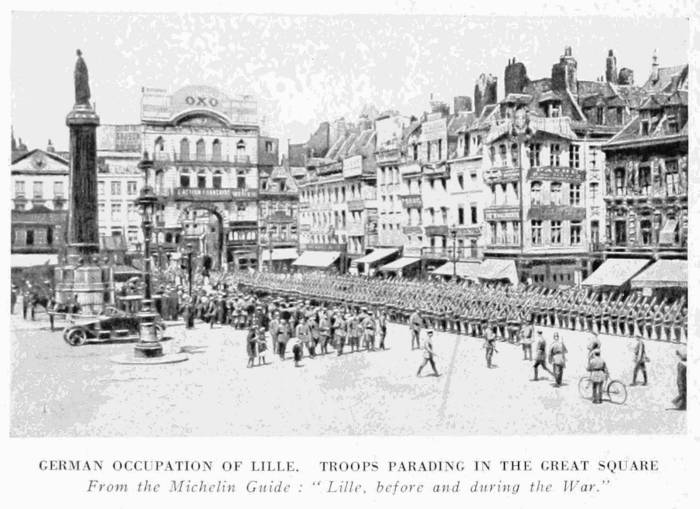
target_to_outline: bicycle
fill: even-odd
[[[611,402],[622,406],[626,401],[627,397],[627,387],[623,382],[606,377],[606,381],[604,383],[603,391]],[[586,375],[580,378],[578,385],[579,392],[582,398],[587,399],[592,399],[592,382],[589,375]]]

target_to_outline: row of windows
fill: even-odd
[[[32,199],[44,199],[44,181],[33,181],[32,186]],[[62,181],[53,181],[53,194],[54,198],[63,198],[65,189],[64,182]],[[25,198],[26,194],[25,181],[21,180],[15,180],[15,198]]]
[[[180,160],[191,160],[190,145],[189,139],[183,138],[179,144],[179,156]],[[211,149],[211,161],[222,161],[222,144],[220,140],[216,139],[212,142]],[[199,139],[195,144],[195,160],[206,160],[206,143],[203,139]],[[159,137],[154,143],[155,158],[158,159],[161,155],[165,154],[165,143],[163,138]],[[236,151],[239,156],[245,155],[246,149],[246,143],[241,139],[236,144]],[[272,142],[266,142],[266,150],[269,154],[273,152],[273,146]]]
[[[122,195],[123,188],[122,181],[110,181],[110,196],[117,196]],[[137,193],[138,181],[126,181],[126,192],[128,196],[135,196]],[[106,189],[106,185],[105,181],[98,181],[98,196],[104,196]]]
[[[53,227],[46,227],[48,228],[32,229],[21,229],[17,228],[12,230],[12,245],[16,247],[29,246],[53,246],[55,239],[54,231]]]
[[[530,143],[526,148],[526,155],[530,167],[538,167],[548,164],[550,166],[563,166],[577,169],[582,167],[581,152],[581,147],[575,143],[568,146],[568,159],[562,158],[563,149],[561,144],[557,143],[549,143],[548,148],[549,156],[548,160],[543,160],[542,143]],[[520,147],[516,142],[509,146],[505,144],[489,147],[490,158],[492,166],[502,166],[521,167],[520,154]],[[591,166],[595,167],[597,163],[596,158],[598,151],[598,147],[592,146],[589,149]]]
[[[625,167],[618,167],[613,170],[613,193],[617,196],[623,196],[627,194],[650,195],[653,188],[663,188],[669,196],[675,195],[685,191],[682,185],[679,170],[678,160],[674,159],[669,159],[664,162],[665,169],[663,185],[661,181],[661,177],[658,173],[652,176],[651,166],[647,164],[640,165],[636,174],[633,172],[628,173]]]
[[[348,186],[336,186],[332,188],[323,188],[317,191],[307,190],[300,191],[300,200],[311,203],[343,203],[347,199],[351,200],[364,198],[367,199],[374,199],[376,196],[376,188],[372,187],[352,184]]]

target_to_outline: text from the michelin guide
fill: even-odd
[[[507,497],[565,494],[584,497],[598,494],[610,489],[617,482],[644,482],[644,477],[661,471],[659,460],[647,458],[579,458],[575,459],[469,458],[415,459],[399,458],[388,460],[354,459],[321,459],[313,463],[301,463],[291,459],[233,459],[227,460],[187,459],[52,459],[40,459],[36,467],[43,475],[62,475],[70,489],[96,496],[126,494],[154,495],[272,497],[299,494],[333,497],[343,496],[372,497],[434,496]]]

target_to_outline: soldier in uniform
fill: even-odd
[[[485,356],[487,368],[492,368],[492,362],[493,354],[497,351],[495,347],[496,336],[493,329],[490,327],[488,327],[485,332],[484,337],[484,342],[483,347],[485,350]]]
[[[565,367],[567,348],[560,340],[558,332],[553,335],[554,343],[550,346],[549,360],[553,367],[555,381],[555,385],[558,387],[562,385],[563,372]]]
[[[319,322],[319,330],[321,349],[321,354],[328,354],[328,345],[330,341],[331,337],[331,322],[327,311],[323,309],[320,313]]]
[[[387,331],[387,316],[383,307],[377,311],[376,318],[376,324],[377,332],[379,339],[379,349],[384,350],[385,348],[385,342]]]
[[[348,342],[350,347],[350,351],[354,352],[359,350],[360,327],[359,318],[356,311],[352,310],[348,317],[346,318],[347,326],[347,332]]]
[[[414,349],[420,348],[420,332],[423,325],[423,320],[420,315],[416,307],[413,312],[409,318],[409,326],[411,334],[411,348]]]
[[[588,364],[589,375],[592,383],[592,400],[594,404],[598,404],[602,403],[603,386],[608,374],[608,370],[606,364],[602,359],[600,350],[594,350]]]
[[[346,340],[347,333],[346,326],[346,317],[344,317],[342,311],[338,311],[335,316],[334,325],[335,336],[336,342],[335,347],[337,351],[338,356],[342,355]]]
[[[534,377],[533,381],[538,381],[538,368],[541,367],[551,375],[554,376],[547,366],[546,361],[546,341],[543,336],[541,330],[537,330],[537,338],[535,358],[535,362],[533,366],[534,370]]]
[[[433,348],[432,342],[433,330],[428,328],[427,332],[423,347],[423,362],[419,367],[417,372],[417,376],[419,377],[423,368],[429,363],[430,363],[432,369],[435,376],[439,376],[435,363],[434,359],[435,355]]]
[[[645,344],[642,335],[637,336],[637,342],[634,351],[634,364],[632,386],[637,385],[637,375],[641,370],[643,382],[642,385],[647,385],[647,378],[646,363],[648,359],[646,352]]]
[[[364,317],[362,320],[361,326],[363,333],[364,341],[364,345],[367,350],[374,351],[375,347],[375,321],[372,315],[367,312],[368,311],[365,307],[364,312]]]
[[[676,382],[678,394],[672,401],[672,402],[678,410],[687,410],[687,355],[685,347],[681,347],[676,350],[676,353],[679,358],[679,361],[677,365]]]
[[[532,353],[533,331],[533,326],[531,321],[527,321],[529,322],[525,322],[520,331],[520,340],[522,348],[523,354],[523,360],[532,360]]]
[[[292,335],[291,326],[286,318],[282,318],[279,323],[279,326],[277,334],[277,352],[282,360],[284,360],[286,352],[287,345]]]
[[[279,353],[278,344],[278,334],[280,329],[280,325],[279,312],[275,310],[271,319],[268,325],[268,328],[270,335],[273,353]]]
[[[313,357],[315,354],[313,343],[311,337],[311,331],[306,318],[303,318],[298,324],[296,328],[295,334],[298,341],[307,348],[310,356]]]

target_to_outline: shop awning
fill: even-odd
[[[328,267],[336,261],[340,257],[340,252],[336,251],[305,251],[294,261],[292,265],[296,266],[325,268]]]
[[[382,266],[377,270],[381,271],[394,272],[398,272],[414,264],[420,263],[420,258],[412,257],[402,257]]]
[[[514,259],[486,259],[481,263],[479,279],[488,280],[508,280],[511,284],[516,285],[519,281]]]
[[[138,276],[142,275],[142,271],[132,266],[128,265],[115,265],[113,269],[113,275],[131,275]]]
[[[17,253],[11,255],[11,267],[18,268],[23,268],[44,265],[56,265],[58,262],[58,254],[43,254],[35,253],[23,254]]]
[[[667,220],[664,224],[659,233],[659,244],[664,245],[674,244],[676,230],[678,226],[678,220]]]
[[[362,263],[370,265],[377,263],[382,261],[390,256],[395,255],[398,251],[398,249],[392,248],[377,248],[370,253],[362,257],[355,260],[355,263]]]
[[[455,263],[451,262],[447,262],[433,271],[432,274],[446,276],[451,276],[455,275],[462,278],[476,279],[480,277],[481,269],[481,263],[477,262],[457,262],[455,268]]]
[[[272,259],[273,261],[286,260],[294,260],[298,258],[298,253],[296,248],[281,248],[277,249],[273,249],[271,254],[269,249],[264,250],[262,253],[262,261],[269,261]]]
[[[672,287],[683,288],[687,288],[688,280],[688,266],[686,260],[667,260],[663,259],[657,261],[631,280],[631,286],[634,288],[668,288]]]
[[[610,258],[603,263],[597,270],[582,282],[583,286],[599,287],[603,286],[618,287],[624,284],[642,270],[649,263],[648,259]]]

